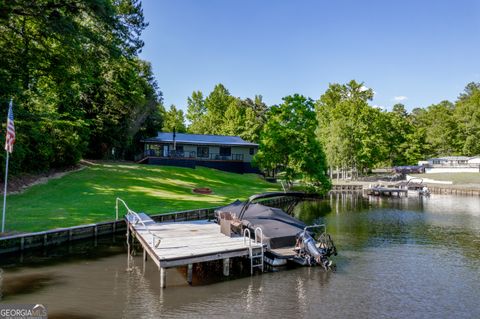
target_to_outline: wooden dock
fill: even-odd
[[[363,185],[359,184],[334,184],[331,189],[330,192],[333,193],[349,193],[362,192],[363,190]]]
[[[156,223],[145,214],[139,214],[129,211],[126,217],[128,226],[127,243],[130,231],[134,238],[139,241],[143,249],[143,258],[144,266],[148,255],[158,267],[160,272],[160,288],[166,288],[166,269],[172,267],[187,266],[187,280],[191,285],[192,279],[193,264],[216,260],[223,260],[223,275],[229,276],[230,258],[243,256],[252,259],[264,254],[265,247],[261,240],[257,241],[246,237],[230,237],[221,233],[219,225],[206,220],[200,221]]]
[[[366,194],[372,196],[395,196],[399,197],[403,195],[408,197],[408,190],[406,189],[399,188],[393,187],[389,187],[375,186],[369,188],[365,190]]]

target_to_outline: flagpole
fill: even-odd
[[[6,151],[6,164],[5,173],[4,192],[3,209],[2,222],[2,226],[1,230],[3,234],[4,233],[5,223],[6,202],[7,190],[8,171],[9,163],[9,153],[10,152]]]
[[[11,153],[13,149],[13,145],[15,141],[15,130],[13,121],[12,100],[11,98],[10,101],[8,111],[6,133],[5,143],[6,159],[5,171],[4,190],[3,212],[2,217],[2,221],[1,232],[4,233],[5,231],[6,203],[7,191],[8,176],[9,160],[9,153]]]

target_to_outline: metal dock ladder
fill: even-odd
[[[264,270],[264,260],[263,237],[263,230],[259,227],[255,227],[254,240],[252,240],[251,234],[250,229],[246,228],[243,233],[244,237],[244,244],[246,245],[248,244],[249,252],[249,256],[251,267],[251,274],[252,276],[255,268],[260,268],[262,273]],[[252,241],[256,244],[261,244],[260,253],[256,252],[254,254],[252,246]],[[248,239],[248,243],[247,242]]]

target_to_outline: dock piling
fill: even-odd
[[[223,275],[225,276],[229,276],[230,264],[230,258],[226,258],[224,259],[223,260]]]
[[[187,281],[189,285],[192,285],[193,271],[193,264],[188,264],[187,267]]]
[[[143,273],[145,273],[145,272],[147,257],[146,249],[144,247],[143,252],[143,259],[142,257],[143,263]]]
[[[162,289],[166,288],[166,268],[160,267],[159,266],[160,270],[160,288]]]

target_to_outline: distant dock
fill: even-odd
[[[363,185],[361,184],[334,184],[331,189],[330,192],[333,193],[349,193],[362,192],[363,190]]]
[[[127,239],[131,235],[140,242],[143,249],[143,267],[148,257],[158,266],[160,273],[160,288],[166,288],[166,269],[181,266],[187,266],[187,281],[190,285],[192,281],[193,264],[198,263],[217,260],[223,260],[223,275],[229,276],[230,257],[246,257],[252,259],[262,257],[266,246],[262,244],[262,238],[258,241],[247,237],[230,237],[221,233],[220,225],[205,220],[200,221],[157,223],[145,214],[138,214],[131,211],[126,216],[128,227]],[[129,244],[129,263],[130,261],[130,242]]]
[[[374,186],[370,185],[370,186],[359,184],[337,184],[332,186],[330,193],[361,193],[365,196],[385,196],[390,197],[394,196],[395,197],[408,196],[408,190],[405,188],[401,188],[389,185],[390,186]]]
[[[395,196],[399,197],[403,196],[407,197],[408,195],[408,189],[399,188],[393,187],[374,186],[369,188],[365,189],[365,194],[371,196]]]

